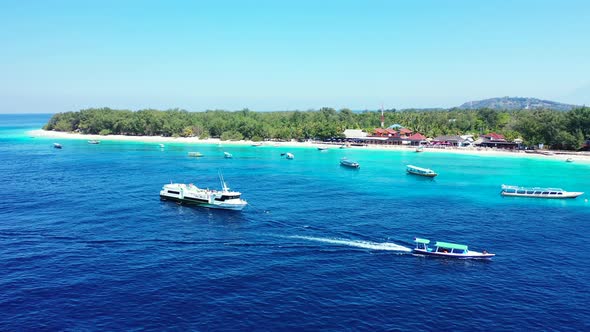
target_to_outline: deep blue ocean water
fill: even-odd
[[[28,137],[27,130],[41,128],[50,115],[0,115],[0,330],[155,330],[304,331],[461,330],[589,330],[590,226],[590,165],[553,160],[392,151],[388,152],[332,149],[326,152],[302,148],[166,144],[163,150],[153,143],[104,141],[94,146],[83,140],[57,140],[65,147],[61,150],[51,148],[55,139]],[[219,189],[217,172],[221,169],[230,187],[243,193],[250,206],[240,213],[188,207],[158,200],[160,187],[171,180]],[[395,250],[395,245],[411,247],[414,236],[469,245],[474,251],[485,249],[498,255],[491,261],[462,261],[417,257]],[[503,198],[498,194],[501,184],[552,186],[587,193],[574,200]],[[407,163],[431,168],[441,173],[434,181],[404,174]],[[340,167],[338,161],[344,156],[361,162],[360,171]],[[188,158],[188,151],[201,151],[204,158]],[[295,160],[284,160],[279,153],[294,152]],[[235,159],[223,159],[224,150],[232,153]]]

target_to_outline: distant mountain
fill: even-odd
[[[486,108],[498,110],[508,110],[531,109],[549,109],[563,111],[567,111],[577,107],[576,105],[565,104],[557,102],[545,100],[541,100],[536,98],[512,97],[504,97],[500,98],[492,98],[483,100],[467,102],[458,107],[461,109],[473,109]]]

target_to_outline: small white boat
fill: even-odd
[[[318,147],[316,148],[320,151],[327,151],[328,149],[328,147]]]
[[[416,148],[415,151],[415,152],[420,153],[418,152],[423,152],[423,146],[420,146]]]
[[[502,185],[501,195],[504,196],[522,197],[539,198],[563,199],[568,198],[575,198],[583,194],[585,192],[568,192],[560,188],[523,187],[507,185]]]
[[[232,191],[228,188],[220,172],[219,176],[221,183],[222,191],[199,188],[193,184],[172,183],[164,185],[160,193],[160,200],[169,200],[178,202],[182,204],[188,204],[217,209],[234,210],[240,211],[248,204],[245,200],[241,199],[241,192]]]
[[[53,143],[53,147],[57,149],[62,149],[62,145],[58,143]]]
[[[342,158],[340,161],[340,165],[343,166],[353,168],[360,168],[360,164],[358,162],[346,159],[347,158]]]
[[[419,167],[411,165],[407,165],[407,167],[406,171],[410,174],[411,174],[428,177],[434,177],[438,175],[437,173],[430,169],[424,168]]]
[[[291,153],[286,153],[286,159],[294,159],[294,155]]]
[[[573,162],[574,161],[573,158],[568,158],[567,157],[566,162]]]
[[[188,155],[190,157],[203,157],[203,154],[199,152],[189,152]]]
[[[160,149],[161,148],[164,148],[166,146],[163,144],[159,144]]]
[[[100,144],[100,141],[96,140],[89,140],[88,143],[91,144]]]
[[[251,146],[256,147],[262,146],[262,143],[258,142],[251,144]]]
[[[228,152],[224,152],[224,158],[229,159],[233,158],[233,155],[232,154]]]
[[[443,258],[466,259],[490,259],[496,255],[489,253],[485,250],[478,252],[469,250],[467,245],[443,242],[435,242],[435,248],[429,248],[430,240],[419,238],[413,238],[416,246],[413,250],[413,254],[417,255],[439,257]]]

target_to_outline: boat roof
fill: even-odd
[[[438,242],[437,240],[436,245],[438,247],[442,247],[452,249],[468,250],[468,246],[464,245],[451,243],[443,242]]]
[[[560,188],[539,187],[527,187],[508,185],[504,185],[503,183],[502,188],[502,189],[506,189],[525,190],[534,190],[553,191],[561,191],[563,192],[566,191]]]
[[[411,168],[424,171],[427,172],[434,172],[431,169],[419,167],[412,165],[407,165],[408,168]]]
[[[414,241],[415,242],[417,243],[428,244],[430,243],[430,240],[426,239],[419,238],[415,238]]]

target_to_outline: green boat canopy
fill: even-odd
[[[436,245],[437,247],[441,247],[451,249],[468,250],[468,246],[459,244],[450,243],[442,242],[438,242],[437,240]]]
[[[430,242],[430,240],[426,239],[419,238],[415,238],[414,242],[419,243],[425,244],[429,244]]]

